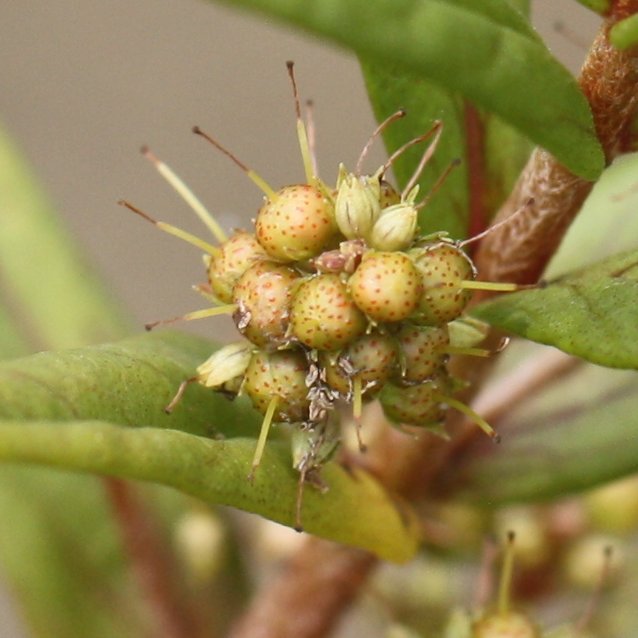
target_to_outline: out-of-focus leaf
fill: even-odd
[[[0,418],[72,420],[77,419],[99,419],[130,426],[148,425],[207,435],[237,436],[257,433],[257,413],[243,400],[231,402],[216,393],[195,384],[188,388],[184,399],[171,415],[164,414],[163,409],[175,393],[181,381],[193,376],[195,367],[209,356],[213,346],[201,338],[173,332],[161,332],[130,339],[117,343],[56,352],[45,352],[21,359],[0,363]]]
[[[38,463],[71,469],[155,482],[174,487],[206,501],[239,507],[288,525],[293,525],[298,476],[291,466],[290,452],[286,444],[271,443],[267,448],[253,483],[246,480],[255,446],[254,439],[213,440],[174,430],[141,427],[133,429],[102,422],[80,421],[69,423],[4,421],[0,426],[0,459],[5,461]],[[402,562],[412,557],[417,550],[419,537],[415,520],[408,509],[401,509],[375,480],[361,471],[348,472],[333,462],[325,467],[322,475],[329,489],[325,495],[310,487],[305,490],[303,505],[303,525],[308,531],[329,539],[367,549],[386,559]]]
[[[43,194],[31,176],[24,162],[4,133],[0,131],[0,276],[22,318],[20,322],[26,322],[29,333],[35,333],[39,346],[49,348],[68,347],[120,337],[127,329],[127,323],[96,277],[91,273],[55,217]]]
[[[121,578],[126,569],[125,561],[103,492],[97,480],[34,467],[26,468],[2,466],[0,470],[0,505],[3,515],[0,519],[0,563],[9,579],[19,607],[33,636],[60,638],[90,634],[98,638],[115,638],[119,636],[141,636],[139,600],[131,583]],[[71,518],[76,525],[68,524]]]
[[[605,369],[586,364],[574,378],[557,384],[550,395],[520,406],[498,424],[503,439],[499,446],[479,439],[464,452],[464,458],[459,460],[457,477],[449,477],[461,498],[476,500],[493,508],[507,502],[543,500],[580,491],[638,471],[638,382],[634,372]]]
[[[532,36],[523,16],[504,0],[481,2],[434,0],[378,0],[371,2],[364,0],[311,0],[301,3],[296,0],[225,0],[231,4],[261,11],[353,49],[368,65],[376,63],[390,67],[402,67],[406,72],[460,95],[485,111],[496,114],[550,152],[574,173],[586,179],[596,179],[604,165],[603,153],[595,134],[591,112],[575,80],[536,37]]]
[[[127,577],[127,567],[100,481],[43,468],[19,468],[4,465],[0,470],[0,562],[2,574],[29,635],[50,638],[62,638],[89,634],[97,638],[134,637],[144,635],[142,604]],[[18,153],[0,130],[0,270],[5,296],[0,302],[0,359],[23,356],[35,347],[44,348],[84,344],[88,340],[113,338],[122,334],[126,324],[119,309],[79,257],[69,236],[65,234]]]
[[[24,340],[22,335],[15,328],[12,319],[2,306],[0,306],[0,358],[8,358],[21,356],[28,352],[28,347]]]
[[[631,251],[615,256],[582,270],[552,281],[546,287],[504,295],[474,308],[471,314],[493,325],[528,339],[553,346],[592,362],[611,367],[638,369],[638,325],[636,311],[638,304],[638,251]]]
[[[638,247],[638,216],[635,212],[638,208],[638,152],[620,156],[604,171],[595,185],[548,267],[546,277],[551,279],[587,265],[616,253]]]

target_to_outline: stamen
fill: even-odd
[[[455,398],[438,393],[436,393],[435,396],[437,401],[444,403],[462,413],[472,421],[486,433],[491,438],[498,444],[500,441],[500,435],[484,419],[468,406]]]
[[[118,205],[125,207],[131,211],[154,225],[159,229],[197,247],[206,253],[212,255],[219,254],[220,250],[219,248],[195,236],[190,233],[168,223],[157,221],[149,215],[125,200],[118,200]]]
[[[286,64],[292,86],[295,105],[297,135],[301,153],[306,179],[310,185],[315,181],[315,177],[307,132],[303,121],[301,117],[301,112],[299,96],[294,71],[294,62],[288,60]]]
[[[437,120],[426,134],[429,136],[434,132],[435,136],[432,142],[426,149],[422,156],[422,157],[413,174],[401,194],[402,201],[407,196],[414,187],[420,178],[427,164],[436,150],[443,130],[443,123]]]
[[[461,164],[461,160],[457,158],[452,161],[437,180],[423,200],[414,207],[418,210],[424,208],[443,185],[450,173]]]
[[[251,470],[248,476],[248,480],[252,483],[254,479],[255,472],[260,464],[263,453],[273,418],[279,402],[279,397],[275,396],[270,401],[263,419],[259,436],[253,458]]]
[[[152,163],[160,174],[191,208],[200,219],[209,229],[220,243],[224,243],[228,239],[226,234],[210,212],[206,208],[189,187],[175,174],[173,170],[146,147],[142,147],[141,151],[144,157]]]
[[[175,408],[182,399],[186,389],[191,384],[198,381],[198,377],[194,376],[187,379],[181,382],[179,387],[175,395],[164,409],[165,414],[171,414]]]
[[[405,109],[400,109],[389,116],[377,126],[364,146],[357,161],[355,169],[355,173],[357,176],[361,176],[361,170],[362,164],[372,145],[383,131],[386,129],[388,125],[397,120],[405,117],[406,113]]]
[[[226,305],[218,306],[191,312],[186,314],[168,319],[160,320],[145,324],[145,329],[149,331],[160,325],[166,325],[181,321],[188,321],[215,316],[223,314],[232,314],[237,308],[237,304],[228,304]]]
[[[470,238],[460,241],[457,245],[461,248],[469,244],[480,240],[492,232],[511,222],[516,217],[523,212],[529,209],[535,202],[534,198],[530,197],[515,211],[510,216],[503,220],[492,225],[485,230]]]
[[[273,200],[275,196],[275,191],[267,182],[252,169],[248,167],[233,154],[203,130],[196,125],[191,131],[205,139],[235,163],[256,185],[270,200]]]
[[[505,550],[499,586],[497,609],[499,614],[505,614],[509,611],[510,601],[510,595],[513,572],[515,532],[509,531],[507,535],[507,544]]]

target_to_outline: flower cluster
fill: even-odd
[[[237,163],[266,194],[251,231],[237,230],[228,238],[212,219],[208,222],[221,244],[215,247],[163,223],[162,228],[204,248],[208,282],[205,292],[215,300],[216,308],[190,315],[194,317],[230,312],[243,340],[219,349],[197,369],[197,382],[229,395],[245,394],[264,418],[251,476],[258,465],[271,422],[296,424],[293,446],[294,464],[306,481],[335,450],[338,436],[334,421],[336,404],[352,403],[355,422],[359,421],[363,403],[377,398],[390,422],[403,425],[433,428],[442,422],[449,405],[465,411],[470,410],[452,397],[459,385],[446,368],[450,354],[487,354],[474,346],[485,337],[484,327],[461,317],[476,282],[476,272],[461,243],[451,240],[445,232],[420,237],[417,217],[428,198],[417,203],[419,187],[415,185],[440,136],[442,125],[436,121],[430,131],[398,150],[386,164],[370,175],[359,170],[367,144],[353,173],[341,165],[334,187],[317,178],[290,66],[297,107],[297,126],[307,183],[288,185],[276,191],[200,129],[195,129]],[[392,162],[407,146],[433,138],[416,173],[401,193],[388,182],[386,174]],[[182,193],[185,189],[168,167],[151,156],[162,172]],[[387,119],[374,133],[373,140],[386,125],[405,114],[401,110]],[[476,421],[492,436],[492,429],[477,416]]]

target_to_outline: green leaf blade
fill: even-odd
[[[151,428],[132,429],[102,422],[86,421],[69,423],[4,421],[0,425],[0,459],[6,462],[27,462],[159,483],[175,488],[209,502],[239,507],[287,525],[294,525],[298,476],[291,466],[289,449],[285,445],[272,443],[267,447],[253,484],[247,479],[255,444],[254,439],[213,440],[174,430]],[[417,550],[419,541],[418,527],[408,510],[400,510],[384,489],[364,472],[348,472],[331,462],[324,469],[322,476],[329,488],[325,495],[310,487],[305,489],[302,514],[304,527],[307,531],[326,538],[372,551],[384,559],[402,562],[409,560]]]
[[[57,352],[47,352],[0,364],[0,418],[73,420],[77,418],[106,420],[128,426],[149,425],[207,435],[240,436],[258,432],[258,416],[244,401],[231,402],[216,393],[194,384],[187,389],[185,400],[168,416],[163,409],[174,395],[182,381],[193,376],[196,366],[207,358],[214,348],[210,342],[188,335],[170,332],[160,332],[115,343]]]
[[[585,269],[550,282],[546,287],[505,295],[480,305],[471,311],[474,316],[495,326],[531,340],[550,345],[594,363],[610,367],[638,369],[638,323],[635,318],[638,305],[638,250],[617,255]]]
[[[498,447],[479,440],[468,449],[459,480],[461,484],[458,494],[460,498],[478,501],[489,507],[497,507],[505,503],[539,501],[563,496],[594,487],[638,471],[638,386],[633,372],[608,370],[587,365],[571,381],[556,388],[557,397],[551,407],[527,404],[517,409],[498,426],[503,440]]]

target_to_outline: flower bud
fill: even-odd
[[[226,346],[218,350],[197,368],[198,381],[206,387],[215,388],[220,388],[225,384],[235,379],[243,377],[251,357],[253,348],[252,344],[245,341],[241,341]]]
[[[405,202],[386,208],[377,220],[373,227],[368,241],[372,247],[381,251],[402,251],[411,245],[415,237],[417,225],[417,209],[412,205]]]
[[[367,238],[381,212],[380,199],[380,184],[377,176],[358,176],[351,173],[346,173],[343,164],[340,168],[337,193],[335,203],[335,219],[341,233],[348,239]]]
[[[323,464],[329,460],[335,451],[340,441],[340,429],[334,420],[329,419],[309,429],[295,429],[292,433],[291,443],[293,463],[293,467],[299,471],[307,471],[320,468]]]

